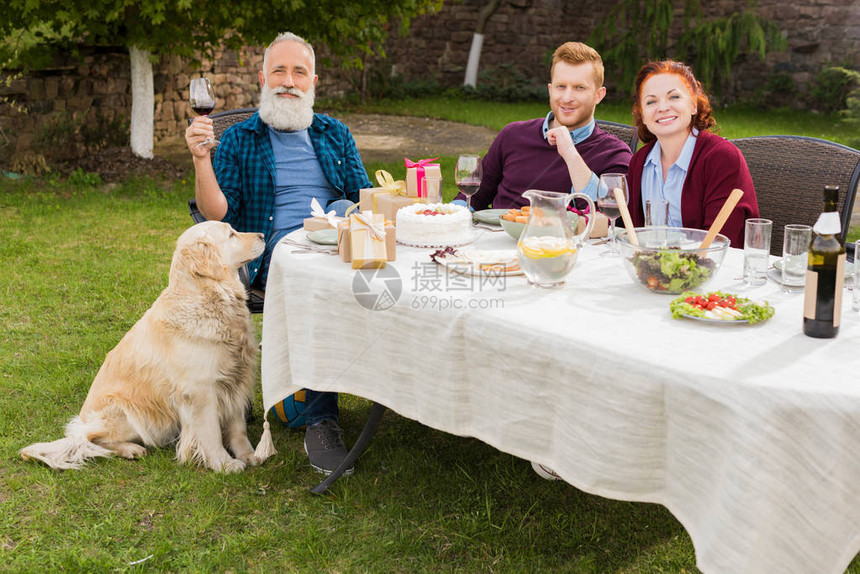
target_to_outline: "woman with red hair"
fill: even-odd
[[[644,205],[647,200],[661,200],[669,203],[668,226],[708,229],[734,188],[739,188],[745,193],[720,231],[729,238],[733,247],[743,247],[745,219],[760,216],[754,186],[745,160],[740,150],[727,140],[712,133],[716,125],[709,99],[689,67],[681,63],[669,60],[647,63],[639,71],[635,80],[633,115],[640,139],[646,144],[636,152],[631,160],[628,173],[629,194],[628,205],[634,225],[644,225]]]

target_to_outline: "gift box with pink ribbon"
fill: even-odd
[[[439,163],[432,163],[439,159],[438,158],[421,159],[416,162],[407,158],[405,159],[406,173],[406,188],[408,197],[416,197],[420,199],[426,197],[427,193],[425,178],[428,176],[441,178],[441,168]]]
[[[419,202],[418,197],[407,197],[406,182],[402,180],[394,180],[390,173],[384,170],[377,170],[375,176],[380,187],[361,189],[360,194],[359,209],[363,211],[371,211],[375,213],[381,213],[387,220],[395,220],[397,211],[402,207]]]

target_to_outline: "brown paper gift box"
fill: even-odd
[[[388,193],[385,188],[370,188],[360,190],[360,196],[359,209],[362,211],[372,211],[375,213],[381,213],[387,219],[392,220],[396,220],[396,212],[401,208],[418,202],[420,200],[416,197],[409,197]]]
[[[418,183],[418,167],[407,167],[406,174],[406,183],[407,195],[410,197],[418,197],[419,184]],[[440,164],[428,164],[430,163],[424,165],[424,176],[432,175],[441,178],[441,169]]]
[[[360,190],[359,211],[371,211],[375,213],[382,213],[386,219],[395,220],[397,211],[402,207],[413,204],[420,200],[416,197],[411,198],[407,196],[405,180],[394,180],[390,173],[384,170],[377,170],[374,175],[381,187],[368,188]]]
[[[338,252],[343,262],[352,262],[350,225],[349,220],[339,223],[338,232]],[[387,261],[394,261],[396,258],[396,233],[394,224],[391,222],[386,222],[385,227],[385,241],[386,257]]]
[[[332,228],[327,219],[320,217],[312,217],[303,219],[303,229],[308,232]],[[335,217],[335,221],[339,223],[347,220],[343,217]]]
[[[600,238],[608,236],[608,219],[606,215],[600,212],[595,215],[596,218],[589,238]],[[587,224],[583,216],[581,216],[577,228],[577,233],[581,233]]]

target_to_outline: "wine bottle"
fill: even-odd
[[[838,334],[841,315],[841,305],[846,257],[844,242],[840,237],[841,227],[839,215],[836,206],[839,193],[839,186],[824,186],[824,210],[813,227],[813,237],[809,247],[805,289],[803,329],[805,335],[818,338],[832,338]]]

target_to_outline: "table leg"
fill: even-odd
[[[350,468],[357,459],[367,447],[377,430],[383,416],[387,409],[384,405],[374,402],[370,408],[367,421],[354,445],[340,465],[328,476],[310,491],[316,494],[323,494],[343,473],[346,469]]]

